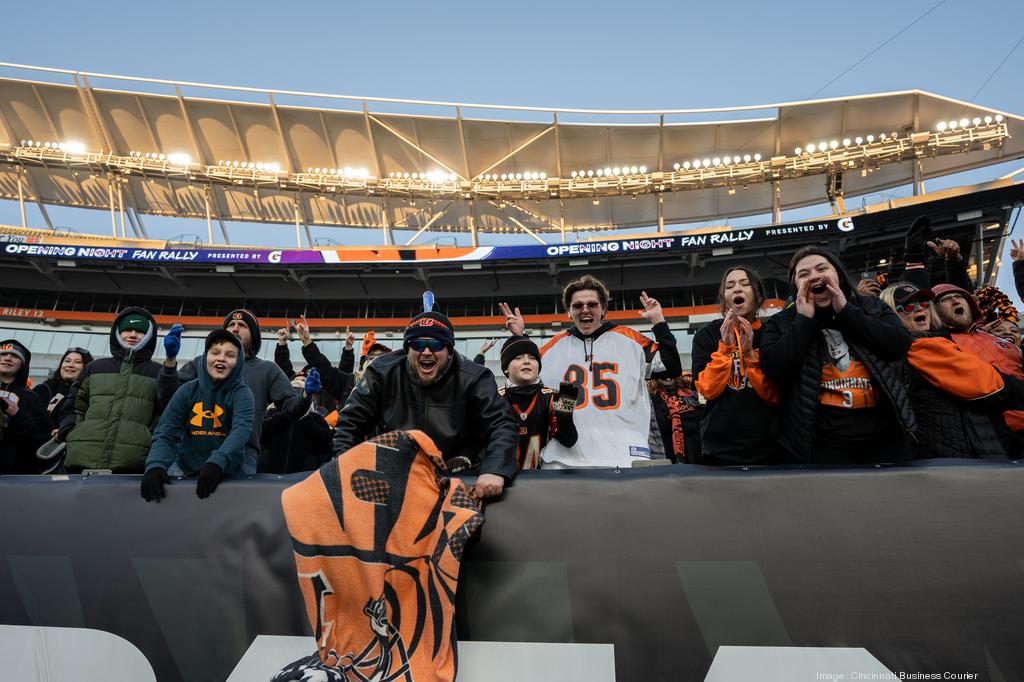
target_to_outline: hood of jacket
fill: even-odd
[[[0,341],[0,349],[11,346],[24,356],[24,360],[20,369],[11,385],[13,387],[26,388],[28,379],[30,373],[31,353],[26,346],[18,341],[11,339]]]
[[[112,356],[118,359],[124,359],[128,357],[144,360],[150,360],[155,350],[157,342],[157,326],[154,318],[150,312],[140,307],[129,307],[119,312],[111,326],[110,337],[110,348]],[[130,347],[126,346],[119,335],[118,328],[122,320],[130,314],[137,314],[146,318],[150,324],[149,330],[136,346]]]
[[[245,363],[245,353],[240,340],[232,335],[225,335],[225,339],[230,336],[238,352],[237,362],[227,377],[216,383],[208,371],[206,358],[209,351],[204,352],[198,368],[198,377],[200,393],[204,402],[214,402],[213,397],[215,393],[224,394],[236,386],[243,384],[242,374]]]

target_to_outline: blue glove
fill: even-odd
[[[321,386],[320,376],[317,370],[315,368],[310,370],[305,380],[304,389],[307,394],[311,395],[320,392]]]
[[[166,334],[163,341],[166,359],[172,359],[176,358],[181,348],[181,337],[184,327],[180,324],[174,324]]]

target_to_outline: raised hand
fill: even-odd
[[[826,286],[832,295],[832,304],[833,310],[837,313],[841,312],[847,302],[846,296],[842,291],[837,282],[830,276],[826,276],[824,279]]]
[[[287,345],[290,337],[290,330],[288,326],[284,326],[286,327],[279,328],[276,333],[278,340],[278,345],[283,346]]]
[[[815,307],[811,297],[810,286],[810,278],[806,278],[800,283],[795,299],[795,303],[798,314],[813,319],[815,313]]]
[[[739,332],[739,342],[741,350],[744,356],[751,357],[754,355],[753,343],[754,331],[751,322],[745,318],[737,316],[735,325]]]
[[[485,355],[489,350],[495,346],[497,342],[496,337],[491,339],[485,340],[481,346],[478,355]]]
[[[513,335],[522,336],[525,332],[525,322],[518,306],[514,310],[506,303],[503,302],[499,304],[499,309],[506,318],[505,326]]]
[[[644,309],[638,313],[653,325],[665,321],[661,304],[657,300],[647,295],[643,290],[639,299]]]
[[[1012,247],[1010,253],[1010,258],[1014,261],[1024,260],[1024,240],[1011,240]]]
[[[169,360],[175,359],[180,351],[181,345],[181,335],[184,330],[183,325],[175,323],[170,329],[165,336],[163,342],[165,350],[165,357]]]
[[[952,260],[958,258],[960,254],[960,245],[955,239],[936,239],[926,243],[938,257],[940,256],[947,260]]]
[[[731,308],[726,314],[720,327],[721,340],[731,347],[735,342],[735,336],[734,332],[736,316]]]
[[[346,327],[345,334],[345,350],[352,350],[354,346],[355,340],[355,335],[350,331],[349,327]]]
[[[867,296],[878,297],[881,291],[881,286],[873,279],[861,279],[856,288],[857,292]]]
[[[296,331],[299,336],[303,346],[309,345],[311,343],[311,339],[308,322],[303,314],[299,319],[295,326]]]
[[[309,371],[304,384],[304,390],[306,394],[311,395],[321,392],[321,381],[319,372],[314,368]]]

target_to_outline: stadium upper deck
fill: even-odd
[[[786,209],[831,201],[842,212],[844,198],[912,183],[919,190],[926,179],[1024,156],[1024,118],[920,91],[727,108],[653,111],[552,109],[365,98],[176,82],[0,64],[32,75],[30,79],[0,79],[0,198],[111,210],[113,234],[145,236],[142,213],[206,219],[211,243],[215,221],[251,221],[294,224],[299,246],[303,227],[319,225],[380,229],[384,245],[394,244],[395,230],[415,230],[411,242],[425,232],[469,232],[476,247],[485,232],[518,233],[542,243],[544,233],[556,233],[565,241],[567,231],[654,226],[768,213],[778,222]]]

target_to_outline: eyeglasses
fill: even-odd
[[[571,304],[571,309],[576,311],[580,311],[584,309],[593,310],[598,310],[602,305],[598,302],[576,302]]]
[[[409,341],[408,346],[416,352],[422,352],[428,349],[433,353],[437,353],[446,348],[446,342],[437,339],[426,337],[422,337],[420,338],[415,338]]]
[[[930,301],[922,301],[914,303],[900,304],[895,306],[896,312],[907,313],[911,313],[918,309],[922,310],[926,310],[930,307],[931,303]]]

